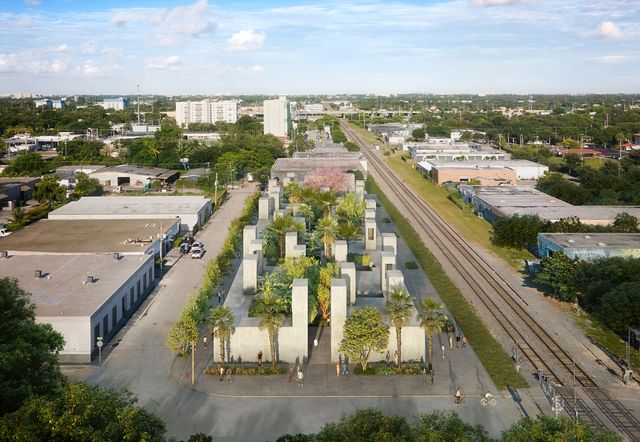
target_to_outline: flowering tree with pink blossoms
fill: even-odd
[[[318,190],[323,187],[327,187],[334,191],[347,191],[349,187],[349,176],[338,167],[327,166],[329,167],[321,167],[313,170],[304,178],[304,186]]]

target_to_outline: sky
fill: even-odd
[[[640,0],[453,0],[393,1],[359,0],[329,1],[280,0],[262,1],[152,0],[0,0],[0,93],[31,92],[45,95],[88,94],[135,94],[139,84],[141,94],[177,95],[188,94],[214,94],[461,93],[640,93]]]

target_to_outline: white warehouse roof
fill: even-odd
[[[49,219],[62,219],[71,216],[94,215],[147,215],[151,217],[178,214],[192,214],[197,213],[205,206],[210,204],[210,200],[202,196],[102,196],[100,197],[84,197],[59,208],[49,214]]]

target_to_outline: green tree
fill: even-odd
[[[338,276],[340,271],[338,266],[333,263],[329,263],[324,267],[320,268],[319,275],[319,280],[317,288],[317,299],[320,310],[323,323],[328,323],[330,315],[331,289],[331,279]]]
[[[330,190],[326,191],[320,191],[316,192],[315,198],[322,208],[324,217],[329,217],[332,207],[336,206],[337,199],[336,195],[333,191]]]
[[[140,407],[136,406],[137,399],[128,391],[119,392],[83,383],[76,383],[66,387],[62,393],[50,397],[42,396],[31,398],[16,412],[3,416],[0,420],[0,439],[20,441],[132,441],[164,441],[165,425],[159,418]]]
[[[377,409],[367,408],[358,410],[350,416],[345,416],[337,423],[330,423],[325,425],[317,435],[312,439],[318,441],[352,441],[356,442],[377,441],[411,442],[417,439],[412,438],[411,428],[406,418],[400,416],[390,415],[386,415]]]
[[[325,257],[330,260],[333,255],[332,250],[332,245],[334,244],[337,234],[338,226],[335,220],[328,216],[326,216],[319,220],[316,228],[316,232],[320,235],[324,248]]]
[[[36,153],[32,153],[21,151],[13,162],[4,170],[3,175],[8,176],[30,176],[35,177],[40,176],[48,172],[48,167],[40,155]]]
[[[426,135],[425,129],[423,128],[417,128],[412,131],[412,137],[418,140],[424,140]]]
[[[103,190],[97,179],[91,178],[85,173],[76,173],[76,183],[75,187],[73,191],[73,197],[78,198],[85,196],[97,196],[101,195]]]
[[[524,248],[528,245],[533,245],[537,243],[537,236],[548,224],[536,215],[512,215],[514,216],[499,218],[494,224],[493,229],[492,242],[499,246],[512,247],[518,249]]]
[[[64,346],[63,337],[48,324],[39,324],[35,322],[35,305],[30,302],[29,295],[20,288],[17,280],[3,277],[0,281],[0,310],[1,314],[0,327],[0,389],[0,415],[16,410],[29,398],[38,395],[49,395],[59,390],[63,383],[64,378],[58,367],[58,353]]]
[[[166,341],[166,344],[172,351],[180,356],[186,356],[191,348],[191,360],[192,364],[191,377],[191,383],[194,384],[195,380],[195,348],[200,336],[198,321],[193,312],[186,308],[184,309],[179,321],[174,324],[169,331]]]
[[[22,207],[17,207],[11,211],[11,217],[8,222],[13,226],[11,227],[20,228],[27,222],[28,216],[26,210]]]
[[[416,441],[465,441],[486,442],[491,441],[486,430],[480,425],[473,425],[463,421],[456,412],[440,410],[432,412],[417,415],[412,430]]]
[[[37,185],[36,183],[36,188],[33,194],[34,199],[35,199],[42,204],[46,204],[52,206],[65,200],[66,196],[66,189],[58,183],[59,176],[55,175],[45,175]]]
[[[143,152],[154,159],[153,165],[157,167],[159,160],[159,158],[161,151],[156,141],[151,139],[144,139],[143,142]]]
[[[224,364],[226,359],[225,356],[225,348],[227,347],[227,343],[230,339],[235,330],[235,316],[229,307],[219,306],[212,310],[210,317],[209,324],[211,332],[219,341],[220,351],[220,359],[222,364]]]
[[[395,288],[390,291],[385,303],[385,314],[388,320],[394,325],[396,333],[396,345],[398,356],[398,366],[402,368],[402,329],[410,319],[414,306],[410,295],[403,288]]]
[[[637,328],[640,324],[640,281],[625,282],[602,296],[599,301],[593,312],[597,317],[613,331],[620,335],[624,335],[627,331],[629,327]]]
[[[535,282],[544,285],[551,293],[553,297],[562,301],[571,302],[575,302],[576,298],[576,293],[574,287],[574,283],[578,269],[579,263],[578,258],[572,259],[561,253],[555,253],[541,260],[541,269],[536,275]]]
[[[278,216],[265,228],[264,235],[267,244],[275,244],[278,246],[280,258],[285,258],[285,243],[286,233],[295,231],[298,232],[304,231],[304,226],[295,220],[289,215],[284,216]]]
[[[629,233],[639,233],[638,225],[639,221],[637,217],[631,215],[625,212],[617,214],[612,226],[614,230],[618,232]]]
[[[433,361],[433,336],[443,331],[447,323],[448,317],[440,311],[444,309],[444,305],[438,302],[435,298],[429,297],[425,297],[419,305],[418,310],[417,318],[427,337],[428,345],[428,359],[430,366]]]
[[[551,417],[543,415],[538,415],[535,419],[527,418],[523,418],[514,423],[510,428],[503,432],[500,440],[504,442],[518,442],[522,441],[533,442],[562,441],[593,442],[621,442],[622,440],[617,434],[608,429],[598,427],[591,423],[583,420],[575,420],[565,416],[558,418]]]
[[[354,309],[344,324],[343,337],[339,347],[339,351],[344,353],[350,358],[358,361],[365,372],[371,351],[382,351],[387,347],[389,336],[389,329],[384,322],[382,316],[376,308],[369,306],[362,308]]]
[[[285,300],[275,290],[272,283],[265,284],[263,279],[263,283],[259,286],[258,293],[255,299],[254,308],[255,315],[260,318],[259,329],[267,331],[269,340],[272,366],[275,368],[277,362],[276,347],[276,338],[283,323],[286,317],[287,307]]]

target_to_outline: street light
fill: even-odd
[[[103,364],[102,363],[102,361],[101,350],[104,344],[103,342],[103,338],[101,337],[97,337],[97,342],[96,344],[98,348],[99,352],[99,365]]]

